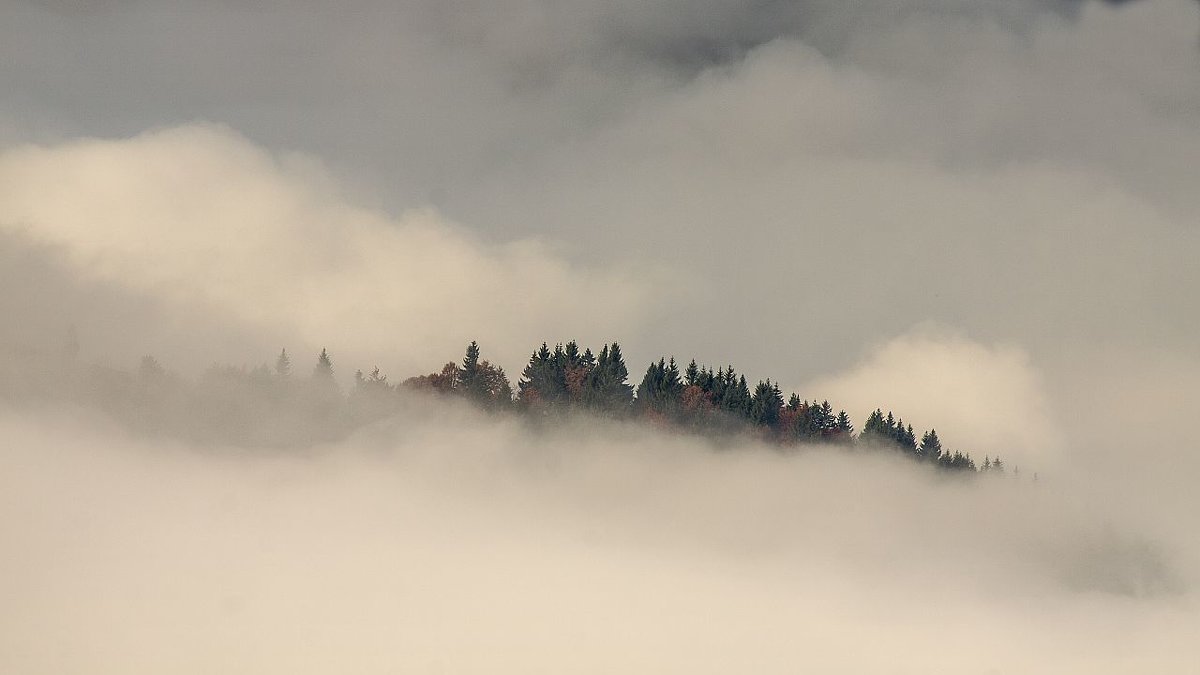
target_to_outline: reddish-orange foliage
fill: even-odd
[[[521,397],[521,401],[530,406],[538,406],[543,402],[543,398],[539,390],[533,387],[528,387],[522,391]]]
[[[643,420],[655,427],[660,428],[671,428],[673,425],[671,421],[663,412],[656,410],[651,407],[647,407],[643,413]]]
[[[777,425],[783,433],[787,433],[796,428],[801,414],[800,410],[794,410],[785,408],[780,412]]]
[[[587,366],[579,366],[575,367],[568,367],[565,371],[565,382],[572,402],[579,402],[582,397],[586,378],[590,370]]]
[[[714,406],[711,393],[704,391],[700,386],[692,385],[687,387],[683,390],[681,399],[684,410],[688,412],[695,412],[712,410]]]
[[[458,380],[459,368],[453,361],[445,365],[440,372],[409,378],[402,383],[406,388],[431,390],[439,392],[449,392],[455,388]]]

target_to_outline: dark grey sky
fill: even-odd
[[[871,346],[925,322],[944,324],[981,340],[1017,343],[1049,368],[1083,345],[1196,357],[1197,236],[1200,81],[1196,4],[1188,0],[1113,3],[1060,0],[890,0],[879,2],[738,0],[570,1],[507,0],[296,2],[9,2],[0,11],[0,142],[55,144],[81,136],[117,138],[193,123],[219,123],[276,157],[300,152],[338,175],[343,201],[395,214],[432,205],[464,231],[492,244],[536,238],[567,264],[602,275],[611,271],[640,288],[638,311],[612,318],[639,361],[668,350],[794,383],[849,364]],[[459,316],[463,335],[516,334]],[[589,330],[547,317],[540,335]],[[501,353],[511,369],[519,357],[506,343]]]

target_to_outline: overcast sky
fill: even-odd
[[[0,7],[0,213],[10,310],[26,318],[6,328],[8,339],[29,344],[76,321],[88,357],[124,363],[151,351],[184,368],[211,361],[266,361],[284,343],[301,352],[329,345],[347,373],[376,364],[397,376],[432,370],[472,338],[514,374],[541,340],[625,341],[634,375],[660,353],[735,365],[755,379],[769,376],[815,397],[813,381],[862,367],[893,341],[934,333],[995,350],[1017,350],[1051,387],[1103,369],[1145,373],[1165,363],[1197,364],[1200,183],[1200,8],[1189,0],[1113,3],[1064,0],[888,0],[884,2],[725,0],[624,1],[440,0],[259,3],[9,0]]]
[[[660,354],[725,365],[848,410],[857,426],[879,405],[980,460],[1001,453],[1014,472],[959,481],[886,455],[803,448],[784,453],[741,438],[717,453],[700,438],[581,418],[535,434],[515,419],[483,415],[444,399],[406,398],[397,414],[339,441],[274,454],[138,435],[71,404],[36,406],[14,377],[0,416],[0,662],[14,672],[538,672],[1194,672],[1199,568],[1196,413],[1200,398],[1200,4],[1189,0],[340,0],[0,0],[0,376],[40,377],[36,391],[58,391],[60,351],[73,330],[82,362],[132,370],[147,353],[186,377],[216,362],[254,367],[288,348],[300,376],[325,346],[342,383],[377,364],[393,382],[458,359],[472,339],[514,379],[541,341],[623,342],[633,383]]]

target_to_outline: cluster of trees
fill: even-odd
[[[835,412],[829,401],[805,401],[793,392],[785,402],[780,386],[767,378],[751,389],[746,378],[730,366],[715,369],[692,362],[681,371],[673,356],[650,363],[636,388],[628,382],[629,372],[618,343],[605,344],[597,355],[573,341],[550,348],[546,342],[532,353],[514,392],[502,369],[480,360],[478,344],[471,342],[461,365],[450,361],[439,372],[404,380],[402,387],[462,396],[490,410],[510,410],[538,419],[553,418],[572,411],[644,420],[657,425],[705,434],[750,433],[777,443],[825,443],[893,451],[948,470],[980,471],[968,453],[944,450],[935,429],[925,432],[918,444],[912,425],[878,409],[871,414],[858,435],[845,409]],[[355,397],[379,386],[378,368],[367,378],[358,373]],[[1004,471],[1001,459],[986,460],[983,470]]]
[[[31,367],[30,378],[9,377],[0,382],[0,398],[11,397],[18,390],[37,396],[63,395],[97,407],[138,430],[212,442],[283,446],[336,439],[361,426],[391,414],[404,404],[403,392],[422,392],[461,398],[487,411],[520,415],[539,424],[552,424],[568,415],[581,414],[643,421],[660,427],[715,437],[747,434],[782,445],[818,443],[894,452],[946,470],[1004,472],[1002,459],[987,457],[979,467],[969,454],[945,449],[935,429],[926,430],[918,442],[913,426],[878,408],[870,414],[858,435],[846,410],[837,410],[827,401],[803,400],[793,392],[786,400],[778,383],[766,378],[751,388],[746,377],[731,366],[714,368],[691,362],[682,370],[673,357],[650,362],[638,384],[634,386],[619,343],[604,344],[597,354],[573,341],[550,348],[546,342],[533,351],[514,388],[503,369],[482,358],[477,342],[468,345],[461,363],[448,362],[438,371],[392,384],[377,366],[369,372],[356,371],[352,390],[344,393],[336,381],[332,356],[323,348],[307,377],[295,374],[290,354],[283,349],[273,363],[252,368],[213,365],[195,381],[186,381],[163,368],[153,357],[144,357],[136,373],[76,363],[73,351],[51,361],[72,371],[57,380],[73,383],[68,389],[37,387],[44,379]]]

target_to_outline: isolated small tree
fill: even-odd
[[[326,349],[324,347],[318,356],[318,360],[313,372],[313,379],[318,380],[327,380],[332,382],[334,374],[332,361]]]
[[[141,358],[139,366],[139,376],[145,380],[161,379],[165,374],[165,370],[154,356],[150,355],[146,355]]]
[[[281,380],[290,377],[292,371],[291,360],[287,353],[286,348],[283,348],[277,358],[275,366],[275,373]]]

